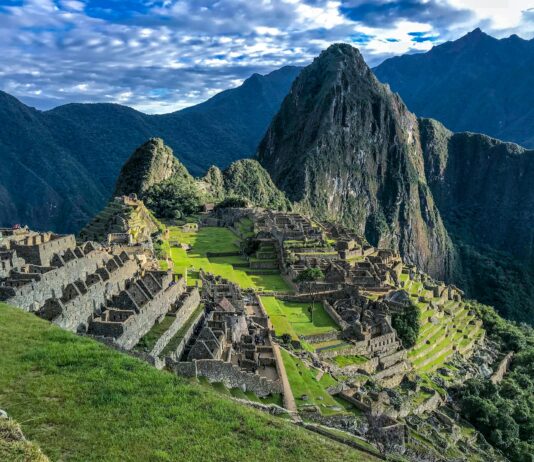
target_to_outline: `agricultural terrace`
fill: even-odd
[[[170,252],[175,272],[183,275],[188,272],[188,285],[194,285],[199,279],[198,273],[200,269],[225,278],[245,289],[251,288],[260,291],[275,291],[288,292],[290,289],[277,270],[254,271],[249,268],[249,261],[240,254],[239,237],[227,228],[215,227],[202,227],[196,232],[184,232],[178,227],[170,225],[168,241],[170,245]],[[189,252],[182,248],[180,244],[187,244],[191,246]],[[232,254],[224,256],[219,254]]]
[[[468,352],[484,333],[481,321],[476,318],[474,312],[470,311],[469,305],[464,302],[448,301],[432,298],[432,294],[424,289],[420,282],[410,281],[406,274],[400,277],[405,283],[405,289],[410,295],[413,301],[419,307],[421,327],[416,345],[410,350],[408,356],[416,371],[420,373],[427,373],[445,365],[457,350],[462,355]],[[425,301],[418,300],[420,296],[424,297]]]
[[[324,309],[320,302],[316,302],[311,313],[312,304],[308,302],[306,303],[284,301],[270,296],[262,296],[261,301],[270,318],[277,336],[285,334],[289,334],[293,340],[297,340],[301,336],[306,336],[326,333],[339,330],[338,327]]]
[[[318,406],[322,414],[332,414],[342,412],[346,412],[343,406],[343,401],[337,400],[327,392],[327,388],[338,384],[330,375],[312,367],[308,367],[304,362],[284,349],[281,349],[282,357],[288,378],[297,406],[314,405]]]
[[[376,459],[366,454],[311,433],[285,420],[239,405],[218,393],[165,371],[160,371],[142,361],[114,350],[92,339],[78,336],[24,311],[0,303],[0,403],[10,416],[19,422],[26,437],[41,448],[50,460],[95,462],[164,461],[205,461],[208,453],[211,460],[283,461],[367,461]]]

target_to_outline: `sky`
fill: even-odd
[[[40,0],[0,0],[0,88],[30,105],[44,110],[70,102],[109,102],[127,105],[148,113],[166,113],[199,103],[225,89],[234,87],[255,72],[264,74],[286,65],[305,65],[333,42],[348,42],[359,48],[369,65],[373,66],[394,55],[428,51],[433,45],[456,39],[477,27],[499,39],[515,33],[526,39],[534,38],[534,0],[389,0],[373,1],[351,0]]]

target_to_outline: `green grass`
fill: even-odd
[[[357,355],[340,355],[333,358],[333,362],[340,367],[346,367],[346,366],[362,364],[368,361],[369,359],[363,356]]]
[[[308,432],[286,421],[237,404],[221,395],[165,371],[160,371],[134,358],[111,349],[89,338],[76,336],[23,311],[0,305],[0,406],[24,426],[25,436],[40,447],[51,460],[92,462],[165,461],[310,461],[356,461],[369,460],[368,456]]]
[[[148,333],[140,339],[139,343],[135,347],[136,350],[141,351],[146,351],[150,352],[158,340],[164,332],[168,330],[172,323],[176,320],[175,316],[166,315],[161,323],[156,323]]]
[[[338,327],[326,312],[320,303],[315,303],[312,316],[309,311],[311,303],[288,302],[272,297],[262,296],[262,302],[272,322],[277,336],[288,332],[293,338],[296,336],[304,336],[332,332],[338,330]]]
[[[326,388],[335,384],[335,380],[328,374],[324,374],[320,381],[315,380],[319,371],[316,369],[309,369],[302,361],[288,353],[285,349],[281,349],[282,357],[292,391],[298,406],[313,404],[319,406],[322,412],[327,414],[333,412],[326,407],[329,406],[340,406],[338,402],[326,391]],[[303,395],[307,395],[309,399],[305,400],[300,399]]]
[[[198,280],[198,272],[201,268],[205,271],[225,278],[239,285],[242,289],[252,288],[257,290],[278,291],[286,292],[291,289],[279,274],[248,274],[246,268],[235,268],[232,264],[248,263],[246,259],[240,256],[222,257],[208,257],[207,252],[239,252],[239,238],[227,228],[205,227],[194,233],[184,233],[177,227],[171,227],[169,241],[175,241],[191,245],[192,249],[188,252],[178,247],[172,247],[170,252],[174,265],[174,272],[184,275],[189,268],[189,274],[188,285],[194,285]]]
[[[246,217],[240,220],[237,225],[237,230],[241,233],[243,237],[254,237],[253,226],[254,228],[253,223],[251,219]]]

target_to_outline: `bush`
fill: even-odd
[[[534,330],[526,326],[520,326],[499,317],[491,307],[475,304],[474,306],[482,317],[486,329],[490,337],[501,345],[501,349],[516,351],[510,370],[499,384],[493,384],[489,379],[470,379],[455,392],[459,398],[462,415],[474,425],[486,438],[490,443],[505,453],[508,459],[514,462],[531,462],[534,451],[534,387],[532,379],[534,375]]]

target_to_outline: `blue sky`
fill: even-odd
[[[359,48],[370,65],[376,65],[389,56],[428,50],[435,44],[454,39],[477,27],[499,38],[515,33],[526,39],[534,37],[534,0],[393,0],[373,1],[351,0],[38,0],[0,0],[0,89],[12,94],[28,104],[45,109],[69,102],[113,102],[128,105],[149,113],[170,112],[202,101],[222,90],[236,86],[254,72],[266,73],[285,65],[304,65],[332,42],[351,42]]]

